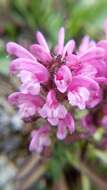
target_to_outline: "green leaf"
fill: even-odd
[[[0,58],[0,72],[4,74],[8,74],[9,70],[9,66],[10,58],[8,56],[4,55],[5,56],[1,55]]]

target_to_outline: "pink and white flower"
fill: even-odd
[[[19,58],[12,61],[10,67],[10,73],[13,74],[17,74],[17,75],[21,80],[22,83],[21,88],[20,88],[23,93],[30,93],[34,95],[35,95],[39,94],[40,90],[40,84],[42,83],[46,83],[48,81],[49,75],[48,70],[41,64],[37,62],[37,60],[29,51],[17,44],[12,42],[9,42],[7,45],[7,49],[8,53],[14,55]]]
[[[24,94],[20,92],[16,92],[12,94],[11,94],[8,99],[9,99],[9,102],[19,108],[19,113],[21,117],[24,121],[31,121],[34,117],[35,119],[37,115],[38,116],[39,109],[42,107],[44,102],[43,102],[42,98],[38,96],[34,96],[30,94]]]
[[[84,77],[80,75],[73,77],[71,84],[69,85],[68,94],[68,99],[70,104],[74,106],[78,106],[79,109],[91,108],[95,106],[100,102],[102,97],[102,93],[100,89],[100,87],[97,82],[92,79],[91,79],[88,77]]]
[[[57,129],[57,138],[61,140],[67,136],[68,132],[71,134],[75,131],[75,125],[74,120],[72,116],[72,107],[76,107],[80,109],[91,109],[98,105],[102,101],[103,97],[103,91],[104,87],[107,83],[107,40],[103,40],[98,42],[98,43],[91,39],[87,36],[84,37],[80,46],[77,51],[76,47],[75,42],[72,38],[64,45],[64,40],[65,34],[63,26],[58,32],[58,36],[57,43],[54,49],[54,51],[52,54],[45,39],[41,32],[37,32],[36,35],[37,43],[31,45],[30,49],[28,50],[14,42],[9,42],[7,45],[7,52],[11,55],[17,57],[10,63],[10,74],[16,75],[20,80],[21,84],[19,88],[19,92],[14,93],[9,96],[9,101],[18,108],[22,119],[26,121],[31,121],[35,119],[41,118],[45,123],[48,122],[48,124],[33,132],[30,147],[31,151],[41,152],[45,146],[49,146],[50,142],[49,134],[51,129],[50,125],[54,126],[55,129]],[[107,30],[105,26],[105,34],[107,34]]]
[[[65,65],[61,66],[60,68],[55,75],[55,79],[54,77],[55,83],[56,85],[58,90],[63,93],[66,92],[68,87],[72,80],[72,74],[69,68]]]
[[[58,126],[57,137],[62,140],[63,139],[66,137],[68,131],[72,134],[74,131],[75,130],[74,121],[70,113],[68,113],[65,107],[59,103],[58,102],[56,98],[55,93],[54,91],[50,91],[48,94],[46,103],[40,111],[40,113],[39,111],[40,115],[44,118],[47,118],[48,122],[52,125],[54,126]]]
[[[61,140],[65,139],[68,133],[68,131],[71,135],[75,130],[75,125],[74,120],[71,114],[69,113],[67,113],[64,119],[59,120],[57,134],[57,138]]]
[[[31,141],[29,146],[29,150],[35,152],[39,153],[43,151],[44,147],[49,146],[51,144],[51,140],[49,136],[50,130],[50,128],[48,124],[46,124],[40,128],[36,130],[32,131],[31,136]]]
[[[52,89],[49,93],[48,93],[46,102],[42,108],[40,109],[39,114],[40,114],[42,118],[47,118],[48,122],[52,125],[58,125],[60,119],[66,118],[65,117],[67,113],[67,112],[66,108],[57,101],[55,93]]]

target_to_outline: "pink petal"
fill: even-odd
[[[48,116],[48,122],[53,126],[59,125],[58,124],[59,121],[58,118],[49,118]]]
[[[81,110],[86,108],[86,101],[83,99],[81,97],[78,92],[70,92],[68,93],[68,97],[69,103],[73,106],[78,106],[79,110],[80,108]]]
[[[58,125],[57,136],[58,139],[62,140],[66,138],[67,134],[67,129],[65,123],[62,121],[60,121]]]
[[[86,64],[81,64],[80,68],[77,70],[76,75],[79,75],[77,74],[84,76],[94,78],[96,75],[97,74],[97,70],[95,66],[91,64],[85,63]]]
[[[35,105],[36,104],[34,104],[31,102],[28,102],[24,103],[18,106],[19,110],[19,114],[21,118],[25,120],[25,119],[30,118],[34,116],[36,116],[37,109]]]
[[[34,152],[40,153],[43,149],[45,146],[49,146],[51,143],[51,141],[49,135],[50,129],[48,125],[46,123],[44,126],[36,130],[31,133],[31,141],[29,146],[29,150],[32,151],[36,151]]]
[[[65,118],[65,122],[68,128],[70,133],[72,134],[75,130],[75,125],[74,120],[71,114],[69,113],[68,113]]]
[[[48,93],[46,103],[47,101],[47,103],[50,107],[54,105],[54,106],[58,105],[58,100],[57,102],[55,91],[54,90],[50,90]]]
[[[71,84],[69,86],[68,90],[71,91],[78,87],[82,87],[82,86],[92,90],[99,90],[100,88],[97,82],[94,80],[88,77],[79,75],[74,77],[73,78]]]
[[[90,37],[88,36],[84,36],[81,43],[79,48],[79,52],[82,53],[88,49],[89,47]]]
[[[90,93],[88,89],[84,87],[78,87],[78,88],[71,92],[68,92],[68,99],[70,104],[74,106],[78,106],[80,110],[81,109],[85,109],[87,101],[88,101],[90,97]]]
[[[16,93],[12,93],[8,98],[9,102],[12,104],[17,106],[24,103],[25,102],[29,102],[29,101],[34,103],[37,107],[39,107],[43,106],[44,101],[43,101],[41,97],[36,95],[37,96],[34,96],[30,94],[24,94],[20,92],[14,92]]]
[[[50,53],[50,51],[48,47],[48,45],[42,33],[38,31],[36,34],[36,37],[38,42],[42,47],[43,45],[43,48],[47,51],[45,52]]]
[[[102,98],[102,89],[98,88],[100,89],[98,89],[95,91],[96,90],[91,91],[91,95],[89,101],[87,101],[87,107],[90,108],[94,108],[97,104],[101,102]]]
[[[93,77],[97,77],[95,78],[103,76],[107,76],[107,65],[105,61],[103,60],[90,60],[90,62],[85,62],[81,64],[81,68],[79,69],[78,70],[78,74],[80,69],[81,74],[83,75],[87,73],[87,76],[91,76],[90,75]]]
[[[84,87],[79,87],[78,90],[80,97],[82,97],[86,102],[89,98],[90,94],[88,89]]]
[[[79,57],[80,62],[87,62],[94,59],[104,59],[104,50],[103,49],[99,47],[100,48],[96,47],[92,47],[94,48],[91,48]]]
[[[89,36],[84,36],[81,43],[79,48],[79,52],[80,54],[85,52],[86,51],[90,48],[92,47],[96,47],[96,42],[92,40],[91,41]]]
[[[31,133],[32,137],[29,147],[30,152],[31,151],[33,151],[37,148],[38,140],[38,133],[35,129],[35,131],[31,131],[33,132]],[[32,134],[33,133],[33,136]],[[36,143],[37,143],[37,144],[36,145]]]
[[[103,48],[107,50],[107,40],[102,40],[98,42],[97,45],[99,47]]]
[[[49,52],[46,51],[42,46],[38,45],[32,45],[30,49],[32,53],[36,58],[37,60],[41,62],[45,65],[48,65],[52,60],[52,58]]]
[[[39,83],[36,81],[32,81],[34,80],[27,82],[28,83],[23,83],[20,88],[21,91],[26,94],[38,95],[40,92],[40,83]]]
[[[69,40],[71,41],[68,41],[63,50],[63,54],[62,57],[64,58],[67,52],[68,55],[72,54],[73,51],[75,47],[75,41],[73,40]]]
[[[48,109],[50,111],[48,106],[45,104],[39,111],[39,113],[42,118],[46,118],[48,115]]]
[[[104,55],[105,59],[107,59],[107,40],[102,40],[98,42],[97,45],[99,47],[103,48],[104,52],[105,52]]]
[[[29,71],[35,74],[36,74],[37,77],[39,81],[43,82],[47,81],[49,76],[48,71],[44,66],[36,61],[31,60],[29,59],[20,58],[13,60],[11,63],[10,68],[10,72],[14,74],[23,70]]]
[[[71,104],[76,105],[81,109],[83,109],[87,106],[88,108],[95,107],[95,105],[97,105],[101,100],[101,92],[99,84],[94,80],[90,78],[81,76],[76,76],[78,77],[74,77],[71,84],[70,85],[68,90],[68,94],[69,102],[70,100]],[[83,95],[82,97],[78,91],[78,88],[82,88],[80,87],[84,87],[88,90],[86,96],[86,97],[90,97],[89,98],[88,102],[86,99],[84,99],[85,94],[84,97]],[[89,90],[89,94],[88,92]]]
[[[66,92],[67,89],[69,85],[72,80],[72,74],[69,68],[65,65],[64,65],[61,67],[60,68],[56,74],[54,78],[54,80],[58,90],[63,93]]]
[[[99,84],[102,84],[107,85],[107,78],[103,77],[97,77],[96,80]]]
[[[21,72],[17,75],[20,79],[22,83],[25,83],[30,81],[34,78],[32,77],[35,75],[30,72],[25,70],[21,70],[23,71],[19,71]],[[36,80],[36,77],[35,78]]]
[[[7,51],[10,55],[15,55],[16,57],[23,58],[28,58],[34,60],[36,59],[30,52],[23,47],[19,45],[16,43],[12,42],[8,42],[6,47]]]
[[[66,114],[67,114],[67,110],[66,109],[63,105],[59,104],[55,109],[53,115],[53,117],[61,119],[65,118]]]
[[[74,70],[79,68],[80,67],[79,63],[78,56],[73,54],[68,54],[70,55],[66,56],[65,60],[66,58],[66,64],[70,69],[74,69]]]
[[[61,27],[58,33],[58,42],[55,49],[55,53],[58,55],[62,55],[63,50],[64,46],[64,29],[65,28]]]

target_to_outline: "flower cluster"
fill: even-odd
[[[103,97],[103,89],[107,82],[107,40],[102,40],[98,42],[93,41],[87,36],[84,37],[80,46],[77,50],[74,39],[69,40],[64,46],[64,28],[62,27],[58,33],[58,37],[57,44],[53,52],[51,52],[43,35],[40,31],[36,33],[36,38],[38,43],[36,43],[30,47],[29,51],[23,47],[13,42],[9,42],[6,47],[7,51],[10,55],[16,56],[16,59],[12,60],[10,67],[10,73],[17,76],[20,80],[21,85],[18,92],[15,92],[9,96],[9,101],[19,109],[19,113],[22,119],[27,122],[36,121],[41,117],[44,121],[44,125],[37,129],[32,132],[31,138],[30,150],[33,151],[41,152],[44,146],[48,146],[51,142],[50,137],[50,133],[53,125],[57,132],[57,138],[61,140],[66,138],[68,133],[72,134],[75,130],[75,125],[74,116],[72,115],[74,107],[81,110],[86,109],[91,109],[98,105],[102,101]],[[107,115],[105,119],[106,120],[102,119],[104,123],[107,119]],[[105,26],[105,28],[105,33],[107,30]]]

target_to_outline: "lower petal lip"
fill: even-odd
[[[32,53],[36,58],[38,60],[44,64],[45,65],[49,65],[52,60],[51,54],[45,50],[42,46],[38,45],[32,45],[30,49]]]
[[[33,73],[38,75],[38,77],[40,73],[42,75],[42,79],[44,82],[48,81],[49,75],[48,70],[41,64],[37,62],[31,60],[29,59],[19,58],[11,62],[10,68],[10,72],[14,74],[15,73],[19,72],[23,70],[29,71]]]
[[[75,89],[76,86],[84,86],[84,87],[98,90],[100,89],[100,86],[99,85],[95,80],[85,76],[78,75],[78,76],[73,77],[72,81],[69,86],[68,89],[68,91],[70,91],[74,89]]]

